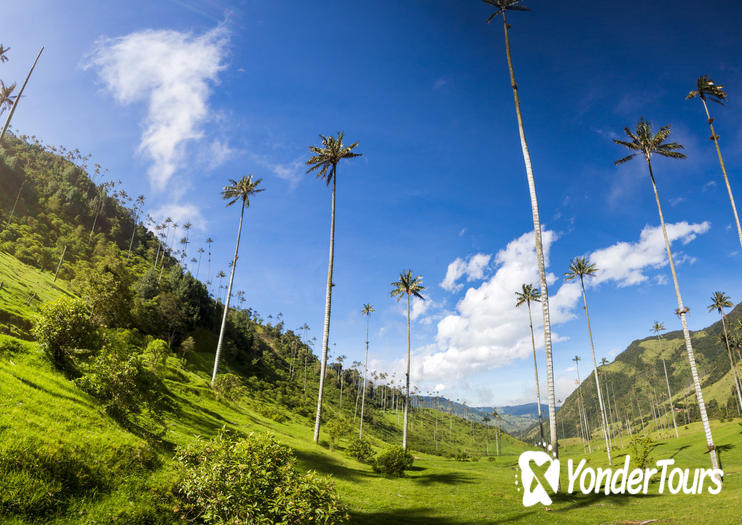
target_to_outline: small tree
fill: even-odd
[[[40,307],[40,313],[36,318],[32,333],[54,365],[61,370],[68,370],[71,365],[70,358],[74,351],[80,349],[89,349],[95,341],[96,329],[91,313],[85,302],[77,298],[63,297],[52,302],[44,304]]]

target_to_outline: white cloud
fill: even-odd
[[[478,253],[470,257],[466,260],[458,258],[448,265],[447,273],[444,279],[439,285],[447,291],[457,291],[464,286],[456,281],[465,276],[467,282],[484,279],[492,256],[487,254]]]
[[[415,353],[413,377],[428,381],[462,379],[487,370],[504,366],[515,360],[531,357],[531,344],[526,307],[515,308],[515,291],[524,283],[538,283],[538,276],[533,232],[529,232],[512,241],[495,256],[495,274],[478,286],[469,288],[456,306],[456,312],[445,316],[438,324],[435,346]],[[639,242],[621,242],[594,252],[588,255],[600,270],[587,284],[593,286],[610,281],[620,287],[635,285],[648,280],[647,270],[661,268],[667,264],[661,227],[647,227],[641,231]],[[557,279],[554,274],[547,274],[547,281],[552,291],[549,298],[552,327],[574,319],[582,298],[578,282],[565,282],[553,292]],[[709,229],[709,223],[692,224],[682,222],[666,225],[670,242],[688,243]],[[533,309],[533,320],[537,347],[543,348],[542,315],[540,305],[536,304]],[[454,287],[457,279],[464,274],[462,260],[458,259],[450,266],[445,283]],[[547,266],[550,249],[557,236],[552,230],[543,232],[543,243]],[[557,333],[552,332],[552,342],[563,340]],[[568,389],[566,380],[562,380],[565,393]],[[679,253],[678,260],[690,259]]]
[[[666,251],[661,227],[655,227],[645,226],[641,232],[639,241],[635,243],[625,242],[619,242],[607,248],[597,250],[590,255],[591,261],[596,264],[599,270],[594,279],[590,281],[593,286],[609,280],[616,281],[619,287],[631,286],[646,281],[648,278],[644,271],[648,268],[658,268],[667,264]],[[667,231],[670,242],[680,241],[683,245],[687,245],[699,235],[707,232],[711,226],[709,222],[690,224],[685,222],[667,224]],[[690,259],[681,253],[676,253],[676,261],[679,263]]]
[[[235,155],[237,151],[231,147],[230,147],[228,143],[219,140],[215,140],[210,143],[208,154],[207,165],[207,170],[213,170],[220,166]]]
[[[208,103],[212,85],[218,81],[218,75],[225,67],[223,62],[226,54],[227,32],[220,26],[202,35],[170,30],[146,30],[115,38],[102,38],[97,41],[85,67],[96,69],[105,86],[119,103],[126,105],[137,102],[147,102],[147,111],[139,149],[153,161],[147,173],[154,188],[163,190],[173,175],[184,163],[186,143],[203,137],[202,125],[207,121],[210,111]]]
[[[152,216],[157,219],[162,220],[169,216],[179,227],[178,230],[179,234],[183,233],[182,226],[190,221],[193,229],[202,232],[206,231],[206,221],[200,210],[196,205],[188,203],[180,204],[171,203],[160,207],[152,212]]]

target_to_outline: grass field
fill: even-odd
[[[387,479],[372,472],[369,467],[345,456],[341,446],[331,453],[324,442],[319,446],[312,444],[310,426],[305,419],[295,418],[280,424],[257,413],[249,399],[239,404],[226,404],[216,400],[208,387],[207,373],[196,368],[184,369],[171,357],[167,382],[178,407],[169,417],[165,444],[158,448],[115,423],[101,411],[94,401],[52,368],[35,345],[0,335],[0,469],[0,508],[7,523],[24,523],[20,518],[10,519],[11,513],[39,523],[132,523],[156,502],[157,487],[166,489],[174,475],[169,458],[174,445],[186,443],[197,435],[211,436],[224,426],[244,431],[269,431],[294,450],[301,467],[332,476],[354,523],[470,524],[479,523],[638,523],[655,519],[660,523],[739,523],[742,500],[742,427],[738,421],[712,422],[726,475],[721,495],[646,495],[642,496],[558,495],[549,509],[540,505],[524,509],[515,481],[517,459],[525,445],[511,439],[504,442],[501,456],[492,461],[459,462],[446,458],[416,453],[414,468],[404,479]],[[653,459],[674,458],[678,467],[709,467],[699,423],[681,427],[681,438],[659,441],[652,452]],[[562,483],[566,485],[566,460],[583,458],[581,445],[569,439],[562,449]],[[605,466],[604,453],[596,449],[588,459],[591,466]],[[622,465],[624,451],[617,451],[614,465]],[[387,414],[391,424],[396,416]]]

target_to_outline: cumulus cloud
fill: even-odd
[[[85,67],[95,69],[106,88],[118,102],[124,105],[140,102],[148,104],[139,150],[152,161],[148,173],[151,184],[155,189],[163,190],[173,175],[184,164],[185,144],[203,137],[203,124],[207,121],[210,111],[208,103],[212,87],[218,80],[218,75],[225,67],[226,46],[228,38],[226,30],[221,26],[202,35],[170,30],[146,30],[115,38],[102,38],[97,41]]]
[[[182,226],[187,223],[191,223],[194,230],[202,232],[206,231],[206,221],[197,205],[187,203],[181,204],[170,203],[158,208],[152,212],[152,216],[159,220],[169,217],[179,226],[178,230],[179,234],[183,233]]]
[[[492,256],[487,254],[478,253],[465,259],[458,258],[448,265],[446,276],[440,285],[444,289],[452,292],[460,290],[464,285],[457,282],[460,278],[465,277],[467,282],[484,279]]]
[[[513,240],[495,256],[496,273],[478,286],[470,287],[456,306],[456,311],[444,317],[438,324],[435,346],[416,353],[414,377],[432,381],[455,378],[460,380],[483,371],[508,365],[515,360],[531,357],[531,344],[526,307],[515,308],[515,292],[523,283],[538,283],[537,264],[533,231]],[[647,274],[649,270],[661,268],[667,264],[662,228],[646,226],[641,232],[638,242],[621,242],[595,251],[588,255],[600,270],[588,283],[592,287],[609,281],[619,287],[636,285],[650,278]],[[553,292],[557,279],[554,274],[547,274],[547,281],[550,287],[550,314],[553,327],[575,318],[581,298],[579,282],[564,282]],[[669,242],[685,245],[709,230],[709,223],[692,224],[682,222],[667,225]],[[456,280],[465,274],[465,262],[458,258],[449,268],[445,283],[455,287]],[[542,318],[540,304],[533,307],[533,319],[537,346],[543,348]],[[546,230],[543,234],[544,251],[548,266],[549,252],[557,237],[553,231]],[[557,342],[561,337],[552,331],[552,341]],[[567,391],[568,382],[564,378],[562,387]],[[689,259],[679,253],[678,260]]]

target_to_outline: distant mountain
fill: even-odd
[[[431,408],[437,408],[444,413],[452,413],[457,416],[476,421],[481,422],[485,416],[490,417],[492,424],[497,426],[509,433],[516,433],[532,428],[537,421],[538,415],[536,403],[509,406],[493,407],[473,407],[442,397],[436,398],[432,396],[415,396],[413,405]],[[542,403],[542,414],[547,418],[548,406]],[[492,417],[492,412],[496,409],[500,417],[496,422]]]

